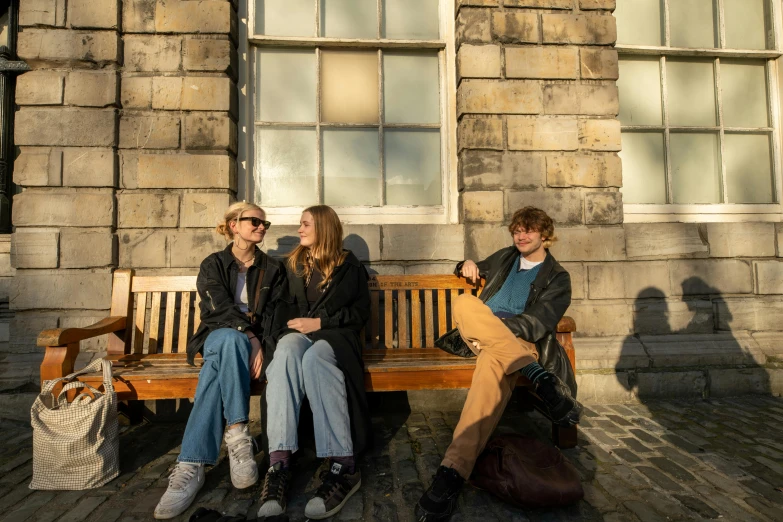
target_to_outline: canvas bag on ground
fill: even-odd
[[[97,359],[81,370],[62,378],[45,381],[40,394],[36,399],[31,409],[31,422],[33,429],[33,477],[29,488],[48,490],[80,490],[99,487],[116,477],[119,473],[119,448],[116,392],[113,387],[111,362]],[[79,376],[101,370],[102,367],[104,392],[82,382],[68,382]],[[68,403],[66,398],[68,390],[87,388],[93,393],[94,398],[86,394],[79,395],[73,402]],[[67,381],[57,398],[52,393],[53,387],[60,381]]]

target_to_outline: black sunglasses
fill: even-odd
[[[250,221],[252,226],[256,228],[263,223],[265,229],[269,229],[271,225],[271,222],[255,217],[242,217],[237,220],[240,221]]]

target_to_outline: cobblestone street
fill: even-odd
[[[582,474],[586,499],[574,506],[548,510],[520,510],[504,504],[484,492],[466,486],[453,521],[544,521],[567,520],[643,521],[719,519],[734,521],[783,521],[783,400],[764,396],[683,403],[664,402],[641,405],[592,406],[586,411],[578,447],[564,452]],[[0,522],[152,521],[151,513],[166,486],[168,470],[175,460],[184,428],[184,423],[148,423],[124,429],[121,438],[121,475],[103,488],[82,492],[30,491],[32,432],[27,424],[4,420],[0,424],[3,443],[0,458]],[[337,520],[413,521],[412,507],[430,481],[450,438],[459,414],[414,412],[402,415],[387,414],[372,419],[377,437],[375,448],[362,458],[363,487],[337,516]],[[190,510],[177,520],[186,520],[199,505],[231,513],[255,514],[260,485],[241,492],[231,488],[226,459],[207,473],[207,481]],[[292,521],[304,520],[304,508],[318,462],[312,451],[304,448],[295,464],[295,478],[288,512]],[[539,414],[516,411],[512,404],[497,431],[523,433],[547,439],[549,427]],[[259,433],[257,422],[252,428]]]

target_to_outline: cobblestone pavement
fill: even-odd
[[[750,397],[682,403],[664,402],[641,405],[591,406],[586,412],[578,447],[564,452],[582,474],[586,499],[574,506],[545,510],[522,510],[504,504],[486,493],[466,486],[461,496],[453,522],[594,520],[651,522],[673,520],[783,521],[783,398]],[[185,424],[147,423],[125,429],[121,436],[121,475],[103,488],[82,492],[30,491],[32,430],[26,424],[0,420],[0,521],[73,522],[85,520],[107,522],[152,520],[151,512],[166,487],[168,471],[175,460]],[[337,520],[413,521],[412,507],[430,481],[450,438],[459,414],[414,412],[373,417],[373,425],[378,438],[374,449],[362,458],[363,487],[337,516]],[[221,462],[207,473],[207,482],[183,520],[199,506],[212,507],[231,514],[256,512],[260,485],[241,492],[231,488],[226,459]],[[303,449],[296,463],[293,492],[288,511],[292,521],[304,520],[304,507],[318,462],[311,450]],[[539,414],[520,412],[511,407],[497,431],[516,432],[546,438],[549,427]],[[261,430],[257,423],[252,426],[256,434]]]

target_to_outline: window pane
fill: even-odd
[[[673,203],[679,204],[698,203],[722,203],[721,191],[719,145],[718,134],[670,133],[670,155],[671,153]]]
[[[725,141],[728,203],[770,203],[774,202],[773,193],[772,162],[769,135],[749,135],[725,134]]]
[[[715,27],[716,23],[714,0],[675,0],[669,2],[671,45],[675,47],[704,48],[713,48],[718,46]]]
[[[313,37],[315,26],[315,3],[311,0],[256,0],[255,7],[255,33],[274,36],[300,36]]]
[[[715,126],[717,121],[712,62],[703,62],[668,59],[667,64],[667,75],[669,110],[669,120],[671,125],[680,126]]]
[[[354,123],[379,123],[379,113],[378,53],[374,51],[322,51],[321,58],[322,121],[327,122]]]
[[[768,4],[768,0],[724,0],[724,6],[726,34],[726,47],[733,49],[767,49],[767,43],[765,9]]]
[[[622,137],[622,150],[619,154],[622,160],[623,172],[623,186],[621,190],[624,203],[647,203],[666,204],[666,190],[663,134],[650,132],[623,132]]]
[[[360,38],[373,39],[377,38],[377,2],[370,0],[321,0],[321,36],[340,38]]]
[[[386,173],[386,199],[388,205],[441,205],[441,149],[440,134],[439,130],[408,130],[386,129],[384,135],[384,157]]]
[[[619,66],[620,75],[617,84],[619,89],[620,103],[620,110],[619,119],[623,125],[662,125],[660,62],[658,58],[634,58],[633,60],[621,59]]]
[[[440,119],[439,86],[439,63],[437,54],[424,55],[419,53],[401,52],[384,52],[383,58],[384,76],[384,113],[385,121],[389,123],[439,123]]]
[[[257,117],[260,121],[275,122],[316,122],[316,67],[314,50],[300,50],[264,48],[257,51],[257,87]]]
[[[324,204],[341,206],[352,205],[367,205],[376,206],[380,205],[380,181],[379,138],[378,129],[329,129],[323,131]]]
[[[617,44],[627,44],[659,46],[663,44],[662,34],[663,20],[662,0],[617,0],[614,14],[617,19]]]
[[[439,39],[439,0],[384,0],[383,5],[383,33],[385,38],[392,39]]]
[[[309,206],[318,202],[316,172],[316,136],[315,129],[298,129],[282,127],[256,127],[257,180],[258,178],[256,199],[261,205],[272,206]]]
[[[768,127],[768,108],[766,74],[764,62],[736,61],[722,60],[720,65],[721,71],[721,85],[724,121],[724,125],[730,127]]]

